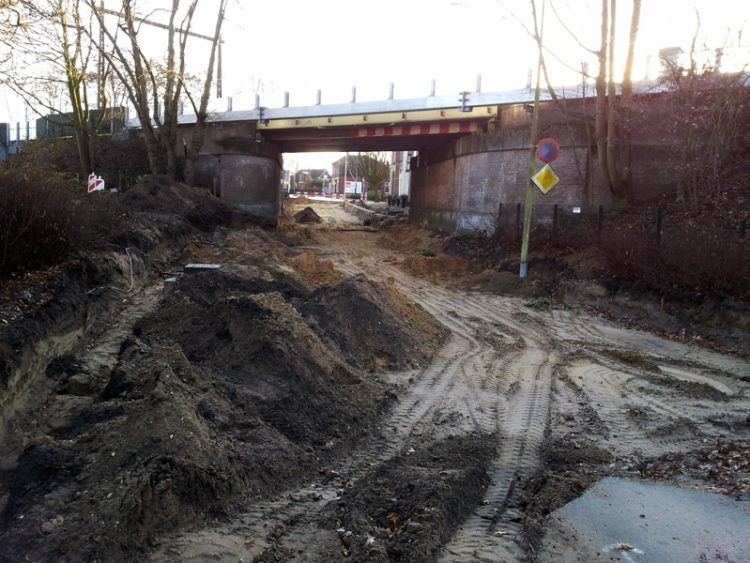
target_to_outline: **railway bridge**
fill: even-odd
[[[447,230],[492,230],[497,222],[520,216],[528,179],[529,131],[534,91],[527,89],[485,93],[478,88],[448,96],[431,95],[417,98],[356,102],[354,90],[350,103],[328,104],[317,103],[309,106],[264,108],[257,97],[254,109],[212,113],[197,168],[197,183],[213,190],[225,200],[252,213],[275,220],[280,210],[280,176],[284,152],[418,150],[418,158],[412,163],[410,186],[410,219]],[[561,147],[560,157],[553,163],[561,182],[550,193],[535,196],[540,200],[534,207],[534,222],[551,224],[560,212],[569,213],[613,204],[612,196],[602,176],[586,115],[593,115],[593,91],[580,86],[555,89],[562,104],[551,103],[548,91],[542,93],[540,136],[555,136]],[[634,85],[643,106],[632,129],[633,164],[631,168],[631,187],[634,200],[674,190],[674,139],[659,128],[669,99],[660,96],[661,85],[645,82]],[[189,136],[195,115],[181,115],[180,122]]]
[[[318,93],[318,103],[308,106],[268,108],[261,106],[257,97],[254,109],[218,112],[210,116],[205,141],[199,158],[197,180],[199,184],[212,189],[224,199],[250,212],[267,217],[276,217],[279,213],[281,154],[292,152],[339,151],[387,151],[416,150],[421,155],[436,154],[461,138],[495,131],[501,107],[533,101],[533,93],[527,89],[492,93],[484,93],[477,90],[449,96],[430,95],[420,98],[356,101],[354,90],[350,103],[322,104]],[[180,122],[187,136],[195,119],[195,115],[181,115]],[[138,127],[136,121],[129,124]]]

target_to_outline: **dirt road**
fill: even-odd
[[[310,243],[299,249],[333,261],[336,270],[347,276],[362,275],[396,288],[422,306],[451,332],[444,346],[427,367],[387,374],[399,392],[376,430],[344,459],[320,470],[319,479],[269,500],[248,504],[233,519],[162,539],[152,561],[302,561],[369,560],[513,561],[533,559],[546,514],[576,496],[602,473],[659,477],[710,490],[721,490],[722,483],[686,472],[659,472],[661,455],[695,457],[718,442],[750,445],[750,366],[745,360],[624,328],[572,309],[534,310],[518,299],[451,289],[409,275],[399,267],[404,255],[385,246],[378,233],[316,229],[309,231]],[[319,211],[329,225],[336,223],[337,207],[327,206]]]

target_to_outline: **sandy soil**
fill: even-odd
[[[86,398],[88,422],[72,415],[24,450],[17,464],[6,463],[4,520],[22,539],[0,553],[11,562],[33,555],[39,560],[266,561],[533,561],[548,513],[577,496],[601,475],[639,476],[750,498],[750,467],[735,462],[750,445],[750,363],[740,358],[628,328],[572,308],[528,307],[528,299],[447,286],[471,270],[471,264],[447,259],[444,273],[415,270],[430,236],[401,226],[385,231],[360,230],[338,205],[314,204],[324,223],[312,225],[283,224],[274,236],[260,230],[233,231],[189,244],[180,260],[224,263],[220,276],[183,279],[173,289],[142,293],[126,311],[106,348],[119,352],[71,354],[67,361],[77,364],[103,356],[101,388]],[[66,552],[59,546],[75,531],[63,506],[90,482],[100,501],[86,505],[103,523],[96,530],[118,546]],[[106,439],[125,435],[111,457],[133,459],[132,465],[106,463],[106,475],[120,486],[107,488],[93,482],[97,467],[86,456],[107,460]],[[181,442],[162,451],[146,439],[149,429],[131,430],[142,416],[172,421],[159,427],[161,443]],[[106,528],[120,525],[117,514],[126,514],[136,535],[130,542]],[[43,488],[24,482],[21,469],[43,479]],[[160,454],[143,462],[144,443]],[[203,453],[186,455],[196,437]],[[58,372],[70,365],[59,359]],[[35,520],[26,528],[21,517]]]
[[[747,422],[750,365],[743,360],[623,327],[570,310],[533,311],[522,299],[446,289],[443,285],[405,273],[401,266],[411,255],[389,249],[378,234],[315,229],[311,249],[347,276],[363,275],[390,284],[421,305],[450,330],[450,338],[429,366],[408,372],[409,384],[400,386],[397,400],[379,424],[380,434],[360,445],[349,457],[322,472],[319,479],[266,503],[255,503],[228,523],[165,539],[154,560],[288,561],[371,560],[513,561],[533,558],[534,546],[543,531],[544,518],[549,512],[580,494],[593,480],[604,473],[641,474],[640,467],[657,466],[659,457],[668,452],[699,452],[718,441],[748,442],[750,431]],[[435,481],[448,498],[435,502]],[[712,489],[711,480],[691,481],[691,485]],[[466,475],[468,470],[480,470],[481,476]],[[426,456],[440,463],[423,464]],[[439,458],[433,451],[451,452]]]

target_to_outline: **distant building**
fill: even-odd
[[[94,109],[90,111],[87,124],[90,131],[97,134],[113,134],[121,132],[124,127],[127,113],[125,107],[113,107],[105,109]],[[35,125],[37,139],[75,136],[75,130],[73,126],[74,118],[73,113],[56,113],[37,118]]]
[[[326,169],[309,169],[297,171],[293,176],[290,181],[292,191],[319,191],[328,192],[331,188],[331,175]]]
[[[357,163],[360,155],[347,155],[332,163],[332,185],[333,193],[342,194],[356,194],[354,193],[362,194],[365,187],[363,178],[357,178],[353,172],[357,167]]]
[[[391,173],[389,185],[389,193],[394,196],[403,195],[408,195],[410,190],[410,173],[411,159],[416,157],[417,151],[393,151],[391,158]]]
[[[319,170],[313,170],[313,185],[319,185],[322,189],[326,193],[331,191],[331,184],[332,176],[326,169]]]
[[[290,170],[284,169],[281,174],[281,183],[280,187],[285,194],[291,191],[291,182],[292,174]]]

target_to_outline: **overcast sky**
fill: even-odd
[[[232,76],[227,78],[228,89],[235,91],[234,107],[251,107],[257,90],[264,106],[281,106],[285,90],[290,92],[290,105],[314,104],[316,90],[322,90],[323,104],[349,101],[352,86],[356,86],[358,100],[385,99],[389,82],[394,82],[396,98],[426,96],[434,77],[438,94],[448,95],[475,88],[477,74],[481,74],[483,91],[496,91],[522,87],[528,82],[528,70],[535,67],[536,53],[533,43],[518,21],[531,25],[529,0],[380,0],[376,2],[358,0],[276,0],[262,3],[236,2],[232,5],[226,32],[228,49],[225,60]],[[677,45],[688,51],[697,25],[696,8],[701,16],[698,47],[712,49],[725,43],[737,43],[739,32],[750,18],[750,0],[643,0],[635,70],[635,79],[658,74],[658,49]],[[547,55],[554,83],[576,84],[581,61],[589,60],[591,72],[596,72],[595,56],[583,50],[563,26],[547,4],[545,42],[553,54]],[[553,0],[558,16],[585,46],[595,49],[599,38],[600,0]],[[625,52],[632,2],[618,1],[618,47]],[[326,157],[297,157],[302,166],[324,166]]]
[[[437,95],[448,95],[475,88],[477,74],[481,74],[483,91],[495,91],[523,87],[536,59],[535,47],[518,21],[531,25],[529,0],[231,0],[224,32],[224,95],[233,97],[235,109],[253,108],[255,93],[260,93],[263,106],[280,107],[285,90],[289,92],[291,106],[314,104],[317,89],[322,90],[323,104],[349,101],[352,85],[357,87],[357,100],[385,99],[390,81],[395,83],[396,98],[421,97],[429,93],[431,79],[436,79]],[[726,43],[737,43],[739,30],[750,20],[750,0],[643,0],[634,79],[644,78],[650,64],[652,76],[658,69],[658,49],[678,45],[687,51],[697,26],[696,8],[701,16],[698,46],[712,49]],[[553,83],[577,83],[581,61],[589,59],[591,73],[596,72],[595,55],[586,52],[562,26],[547,1],[545,43],[552,53],[548,58]],[[552,0],[561,20],[585,46],[595,49],[598,43],[600,0]],[[632,4],[629,0],[618,1],[618,48],[625,49]],[[215,0],[202,0],[196,31],[212,34]],[[23,111],[13,103],[0,101],[0,121],[24,120]],[[326,158],[299,158],[300,166],[322,166]],[[156,57],[164,48],[157,31],[150,31]],[[167,0],[139,0],[141,6],[167,7]],[[214,109],[225,109],[226,99],[213,101]],[[746,33],[742,39],[747,60],[749,42]],[[192,60],[203,62],[201,49],[196,50]],[[157,12],[150,17],[166,19],[166,14]],[[109,8],[118,5],[115,0],[104,2]]]
[[[276,0],[262,3],[237,1],[232,5],[226,32],[228,65],[234,76],[228,79],[240,96],[252,94],[260,76],[266,105],[280,105],[283,91],[291,91],[292,105],[313,103],[316,89],[322,89],[324,102],[347,101],[354,84],[361,99],[385,98],[389,82],[396,82],[396,97],[425,96],[432,78],[437,80],[438,93],[450,94],[474,87],[476,74],[483,74],[483,89],[489,91],[521,87],[526,83],[528,69],[535,66],[536,54],[530,39],[515,18],[530,25],[529,1],[525,0],[382,0],[376,2],[348,0]],[[735,0],[643,0],[641,27],[638,42],[638,74],[645,74],[648,55],[657,56],[659,48],[674,46],[688,48],[697,24],[693,5],[701,11],[702,27],[699,45],[707,39],[715,46],[722,43],[728,29],[735,29],[750,16],[750,2]],[[600,1],[554,0],[554,4],[563,21],[592,50],[598,45]],[[594,55],[584,52],[571,38],[548,7],[545,42],[562,61],[578,70],[584,57],[594,62]],[[621,32],[619,46],[625,50],[631,3],[627,0],[618,2]],[[578,76],[550,57],[554,81],[578,80]]]

